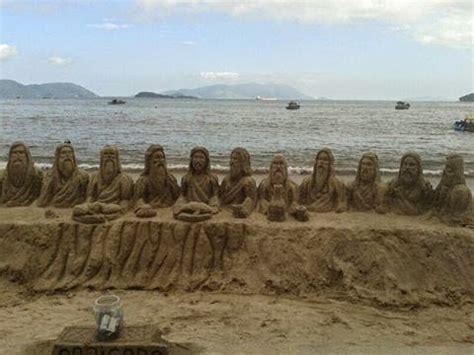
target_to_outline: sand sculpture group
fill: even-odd
[[[346,185],[336,177],[334,156],[330,149],[321,149],[316,155],[312,174],[304,179],[300,187],[289,178],[287,161],[283,155],[277,153],[272,159],[268,176],[257,186],[252,176],[250,155],[245,148],[234,148],[230,158],[230,171],[220,184],[217,177],[211,171],[209,152],[206,148],[198,146],[191,151],[188,171],[183,177],[179,186],[176,178],[167,169],[165,152],[161,145],[150,145],[145,154],[145,169],[135,183],[132,178],[122,171],[119,150],[114,146],[107,145],[100,151],[100,168],[97,173],[90,175],[78,167],[73,147],[70,143],[60,144],[56,149],[52,169],[44,174],[36,167],[29,149],[24,143],[14,142],[10,148],[6,170],[0,180],[0,207],[28,206],[36,200],[39,207],[73,208],[73,219],[78,222],[94,224],[116,219],[131,209],[140,218],[155,217],[159,208],[172,207],[173,215],[176,219],[191,222],[203,221],[210,218],[222,209],[229,209],[235,218],[245,218],[255,211],[264,214],[271,221],[283,221],[289,215],[299,221],[308,221],[311,212],[332,212],[361,211],[382,213],[391,212],[407,215],[419,215],[430,213],[446,223],[464,225],[472,218],[472,192],[465,182],[463,159],[459,154],[448,154],[441,180],[435,190],[424,177],[421,156],[411,151],[401,158],[398,176],[387,184],[381,182],[378,156],[373,153],[366,153],[360,158],[355,181]]]

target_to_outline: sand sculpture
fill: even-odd
[[[133,181],[131,177],[122,172],[119,150],[114,146],[107,145],[101,150],[100,157],[100,170],[92,176],[87,193],[88,199],[88,203],[74,207],[73,212],[73,219],[80,222],[87,223],[100,223],[120,217],[124,212],[128,210],[132,197],[133,191]]]
[[[167,169],[166,160],[164,149],[161,145],[154,144],[149,147],[145,154],[145,167],[144,171],[138,179],[135,185],[134,191],[135,213],[137,217],[152,217],[156,215],[155,208],[171,207],[176,201],[180,194],[180,189],[178,185],[177,180]]]
[[[308,216],[305,207],[297,205],[297,186],[288,176],[288,165],[285,157],[281,154],[276,154],[271,162],[269,176],[262,181],[258,188],[258,211],[266,215],[268,220],[273,221],[285,221],[287,213],[302,221],[307,220]]]
[[[419,215],[427,212],[431,206],[433,198],[433,190],[431,184],[424,179],[421,158],[417,153],[409,152],[402,156],[398,176],[391,181],[388,185],[388,191],[387,196],[389,207],[392,211],[398,214],[413,215]]]
[[[348,204],[351,209],[358,211],[375,211],[379,213],[385,213],[386,211],[385,201],[386,185],[381,182],[378,156],[374,153],[369,152],[364,154],[359,161],[358,168],[355,180],[349,185],[347,190]]]
[[[447,156],[446,163],[441,180],[435,190],[434,195],[434,214],[438,216],[442,221],[452,224],[469,224],[473,223],[472,218],[472,208],[472,194],[469,188],[466,184],[464,174],[464,165],[463,158],[457,154],[451,154]]]
[[[237,218],[247,218],[253,210],[256,202],[257,194],[257,188],[255,180],[251,176],[252,172],[251,167],[250,155],[246,149],[238,147],[232,151],[230,159],[230,173],[222,181],[219,191],[219,195],[221,206],[228,207],[232,210],[233,216]]]
[[[219,209],[219,204],[218,195],[219,189],[218,178],[210,172],[210,160],[208,150],[204,147],[199,146],[192,149],[190,156],[189,168],[187,174],[182,177],[181,184],[181,195],[173,209],[173,214],[176,219],[192,222],[205,220],[211,218],[213,214],[218,213]]]
[[[329,148],[324,148],[319,151],[316,156],[312,175],[305,178],[299,188],[299,201],[302,205],[306,206],[309,211],[318,212],[327,212],[334,211],[339,213],[347,210],[347,202],[344,184],[335,177],[335,160],[332,152]]]
[[[2,178],[0,178],[0,204],[4,204],[6,207],[27,206],[39,197],[41,189],[43,174],[40,170],[34,167],[34,162],[27,146],[21,142],[14,142],[10,147],[6,169]]]
[[[59,208],[65,208],[72,207],[85,201],[89,179],[89,175],[84,171],[78,168],[73,147],[70,143],[64,143],[57,146],[54,159],[52,170],[45,175],[42,186],[40,197],[38,201],[38,206],[42,207],[49,206],[53,206]]]

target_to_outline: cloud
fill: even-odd
[[[404,27],[409,29],[403,32],[419,42],[425,44],[436,44],[464,48],[472,46],[474,35],[474,3],[470,0],[329,0],[310,1],[298,0],[294,1],[284,0],[230,0],[226,1],[210,0],[137,0],[138,7],[146,14],[157,15],[169,14],[173,11],[178,12],[214,12],[225,13],[238,18],[251,17],[258,19],[264,18],[276,21],[335,26],[335,25],[358,24],[370,22],[387,24],[391,29]]]
[[[222,79],[228,79],[232,80],[234,79],[238,79],[240,75],[238,73],[230,72],[200,72],[200,77],[211,80]]]
[[[71,64],[72,62],[73,61],[69,58],[64,58],[57,56],[53,56],[48,59],[48,62],[53,65],[60,66],[66,66]]]
[[[104,30],[111,31],[129,28],[133,27],[133,25],[129,24],[118,24],[111,22],[103,22],[105,23],[97,24],[88,24],[87,27],[94,28],[102,29]]]
[[[1,61],[10,59],[18,54],[16,47],[8,45],[9,44],[0,44],[0,59]]]
[[[197,45],[197,42],[193,41],[181,41],[178,43],[184,46],[193,46]]]

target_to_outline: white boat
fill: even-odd
[[[258,96],[257,95],[256,100],[261,101],[276,101],[277,99],[278,98],[264,97]]]

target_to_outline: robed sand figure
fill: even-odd
[[[315,159],[312,175],[305,178],[299,188],[299,203],[305,206],[309,211],[318,212],[327,212],[334,211],[339,213],[347,210],[346,188],[342,182],[335,177],[335,160],[332,152],[329,148],[324,148],[317,153]]]
[[[178,185],[177,180],[174,175],[167,170],[166,158],[164,148],[160,145],[154,144],[149,146],[145,154],[145,169],[135,184],[134,192],[135,210],[136,215],[140,217],[145,217],[154,215],[153,209],[171,207],[176,201],[180,194],[180,189]]]
[[[181,184],[181,195],[173,209],[175,218],[192,222],[207,219],[219,211],[219,204],[218,195],[219,189],[218,178],[210,170],[210,159],[208,150],[203,147],[199,146],[192,149],[190,156],[189,168],[187,174],[182,177]]]
[[[458,154],[449,154],[447,157],[441,180],[435,190],[433,208],[434,206],[434,214],[438,216],[441,220],[448,223],[464,225],[469,224],[474,224],[472,193],[469,187],[466,185],[464,173],[464,164],[462,156]]]
[[[244,218],[248,217],[255,207],[257,195],[257,188],[255,180],[251,176],[252,172],[251,167],[250,155],[246,149],[238,147],[232,151],[230,161],[230,171],[229,175],[225,176],[220,186],[219,195],[221,206],[230,208],[232,210],[234,217],[240,218]]]
[[[298,195],[297,186],[288,176],[288,165],[285,157],[281,154],[276,154],[273,158],[270,167],[269,176],[262,180],[258,188],[258,212],[265,214],[270,221],[282,221],[286,219],[286,214],[292,215],[299,220],[303,221],[308,219],[307,210],[297,204]]]
[[[348,186],[347,190],[348,204],[351,209],[357,211],[375,211],[379,213],[386,213],[385,196],[387,188],[385,184],[381,181],[378,156],[374,153],[369,152],[364,154],[359,161],[358,168],[355,180]]]
[[[129,209],[133,193],[133,181],[131,177],[122,172],[119,150],[116,146],[106,145],[100,152],[100,170],[92,176],[89,185],[87,195],[87,204],[76,206],[73,211],[73,218],[79,222],[92,223],[98,223],[117,218]]]
[[[41,195],[40,194],[43,175],[42,171],[36,168],[28,147],[23,142],[14,142],[10,147],[6,169],[2,177],[0,177],[0,203],[8,207],[23,206],[28,206]]]
[[[65,208],[72,207],[85,201],[89,179],[89,175],[84,171],[78,168],[73,148],[71,144],[65,143],[57,146],[52,169],[45,175],[42,186],[41,194],[37,205],[41,207],[47,206],[51,206],[59,208]]]
[[[431,185],[428,181],[424,179],[421,158],[416,152],[408,152],[402,156],[398,176],[388,184],[387,199],[388,206],[390,210],[398,214],[409,215],[419,215],[428,211],[433,201],[433,190]]]

